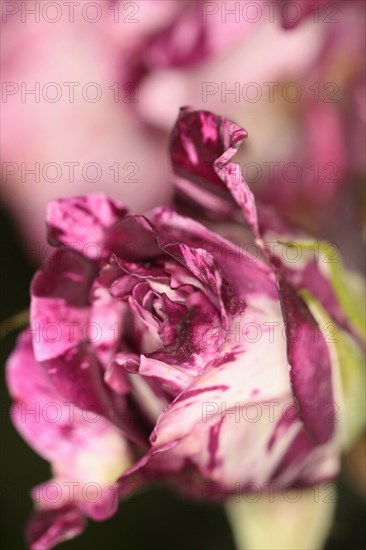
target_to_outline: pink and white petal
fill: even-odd
[[[111,517],[116,513],[118,506],[118,487],[117,483],[111,484],[107,486],[103,486],[93,480],[86,483],[73,480],[69,478],[56,477],[48,481],[39,485],[32,489],[32,498],[38,510],[55,510],[59,508],[76,506],[86,516],[96,521],[100,521],[105,520]]]
[[[30,327],[33,332],[34,353],[37,360],[42,361],[57,357],[83,340],[83,332],[89,316],[89,292],[93,279],[96,274],[95,266],[90,262],[77,253],[66,249],[55,251],[49,259],[37,273],[33,279],[31,287],[31,294]]]
[[[278,294],[275,277],[272,270],[265,262],[261,251],[255,256],[245,248],[240,248],[228,240],[215,233],[203,225],[189,218],[180,215],[166,207],[154,209],[147,215],[156,228],[160,245],[163,250],[170,254],[178,260],[182,258],[181,253],[178,255],[177,244],[183,242],[192,249],[196,248],[205,250],[208,257],[213,257],[226,279],[230,281],[238,297],[245,302],[250,294],[265,294],[273,298],[277,298]]]
[[[104,377],[104,381],[117,395],[124,395],[130,392],[130,388],[127,377],[127,372],[135,372],[138,370],[139,358],[136,354],[120,352],[114,355],[112,360],[108,365],[105,371]]]
[[[195,183],[199,188],[199,192],[190,197],[206,210],[205,199],[213,195],[218,195],[227,199],[228,206],[235,201],[241,209],[248,224],[257,239],[259,235],[257,213],[253,194],[242,176],[240,166],[230,161],[247,137],[247,131],[225,118],[206,111],[196,111],[186,108],[182,108],[178,120],[172,134],[170,147],[174,172],[179,177]],[[180,178],[180,189],[183,189]]]
[[[123,321],[126,307],[123,302],[112,297],[109,291],[96,281],[93,286],[91,294],[92,304],[87,329],[84,334],[92,344],[98,358],[102,364],[108,364],[117,348],[121,338]]]
[[[131,464],[131,457],[128,445],[120,430],[105,418],[88,410],[77,407],[74,402],[65,400],[53,386],[44,367],[35,361],[30,343],[23,340],[21,335],[15,350],[10,357],[7,364],[7,381],[14,403],[11,414],[14,424],[22,436],[34,450],[51,463],[56,476],[81,483],[95,482],[105,487],[113,483]]]
[[[141,355],[140,358],[139,375],[150,377],[160,382],[162,386],[174,395],[182,392],[193,380],[192,376],[176,365],[168,364],[159,360]]]
[[[48,203],[46,218],[48,229],[48,235],[50,243],[57,246],[69,246],[84,255],[90,259],[100,258],[101,256],[106,230],[115,222],[127,214],[127,210],[117,201],[113,200],[102,193],[93,193],[89,195],[56,200]]]
[[[280,279],[280,294],[286,325],[286,331],[288,346],[288,357],[290,365],[290,377],[294,395],[299,405],[301,416],[306,429],[315,442],[324,443],[330,439],[334,431],[334,424],[327,422],[327,417],[329,413],[329,407],[334,401],[333,390],[331,380],[332,370],[330,353],[327,344],[318,324],[306,304],[284,279]]]
[[[42,363],[42,367],[47,374],[51,384],[63,399],[69,403],[73,403],[78,407],[84,410],[93,411],[96,415],[111,416],[111,393],[107,386],[104,385],[103,378],[103,370],[96,357],[92,352],[91,347],[84,344],[72,348],[60,356]]]
[[[177,441],[191,432],[197,424],[202,423],[202,416],[205,412],[209,415],[217,413],[222,405],[229,409],[237,403],[242,405],[253,400],[259,401],[270,400],[279,395],[291,393],[288,371],[288,365],[285,340],[283,336],[284,324],[279,301],[256,296],[252,298],[243,314],[233,319],[232,325],[225,335],[225,341],[218,354],[218,360],[208,365],[202,375],[188,388],[163,412],[158,421],[152,438],[154,446],[164,445],[170,441]],[[203,407],[203,403],[207,403],[207,412]],[[271,380],[270,386],[267,380]]]
[[[86,526],[86,522],[84,517],[80,510],[75,507],[69,506],[47,510],[40,510],[35,512],[29,521],[26,530],[26,539],[30,550],[49,550],[60,543],[80,535],[84,530]]]
[[[242,406],[238,404],[230,409],[224,409],[197,425],[189,436],[182,439],[169,452],[182,455],[194,463],[205,478],[224,484],[227,492],[234,491],[238,486],[245,487],[254,483],[265,489],[265,484],[271,481],[283,487],[293,482],[302,485],[313,485],[318,482],[335,478],[339,468],[339,461],[335,441],[319,446],[315,446],[304,431],[303,424],[293,412],[295,408],[291,394],[262,402],[254,400]]]

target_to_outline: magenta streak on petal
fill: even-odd
[[[302,431],[298,433],[288,448],[283,456],[281,461],[278,465],[272,476],[273,481],[284,471],[293,464],[301,462],[307,455],[313,451],[314,447],[312,443],[306,434],[303,429]]]
[[[219,439],[220,431],[224,417],[219,420],[219,422],[210,428],[209,436],[208,451],[210,456],[208,466],[207,464],[208,469],[212,471],[216,467],[218,466],[220,462],[217,457],[217,452],[219,445]]]
[[[230,388],[228,387],[230,386],[222,385],[218,385],[214,386],[203,388],[188,391],[179,396],[176,400],[175,403],[180,402],[182,401],[203,393],[217,390],[220,391],[225,391]]]
[[[293,424],[288,420],[287,420],[286,416],[282,415],[280,419],[277,423],[268,442],[267,447],[268,451],[270,451],[276,442],[280,439],[282,434]]]

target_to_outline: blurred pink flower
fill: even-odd
[[[257,11],[245,11],[243,3],[234,3],[238,13],[230,14],[225,3],[152,0],[131,3],[119,1],[99,2],[101,18],[93,24],[94,13],[75,10],[73,22],[65,8],[59,21],[48,23],[52,13],[41,14],[39,23],[31,14],[22,19],[22,10],[7,14],[2,25],[4,46],[2,56],[4,89],[3,118],[3,195],[33,249],[34,241],[43,242],[43,220],[46,203],[53,198],[101,190],[116,196],[135,211],[171,202],[172,189],[167,176],[166,148],[169,132],[181,104],[210,109],[245,123],[254,140],[249,153],[254,170],[263,171],[260,184],[253,182],[252,188],[271,201],[275,195],[278,207],[298,218],[302,205],[306,204],[308,219],[312,219],[311,207],[328,203],[353,176],[355,150],[359,150],[358,159],[362,159],[362,131],[365,122],[359,116],[360,68],[356,65],[362,54],[362,1],[339,7],[336,24],[323,22],[327,13],[320,9],[319,22],[309,17],[294,29],[286,32],[281,25],[282,5],[271,11],[267,2],[258,3]],[[305,177],[294,183],[282,175],[283,165],[296,161]],[[319,181],[328,176],[335,158],[337,165],[336,181],[319,185],[314,194],[315,176],[310,167],[316,163]],[[322,88],[329,83],[335,83],[337,103],[325,103],[323,98],[333,90]],[[303,97],[297,102],[291,102],[291,82],[300,87]],[[268,163],[280,163],[279,177],[270,177]],[[39,96],[39,102],[35,102],[35,94],[25,92],[33,88]],[[245,167],[249,159],[244,155],[242,161]],[[350,124],[350,111],[356,122]],[[355,59],[354,66],[345,59]]]
[[[109,29],[113,22],[113,11],[107,9],[108,2],[102,2],[103,18],[99,23],[88,23],[76,10],[74,23],[69,22],[68,14],[63,8],[61,20],[51,25],[43,17],[38,23],[29,15],[22,24],[19,14],[10,17],[2,26],[5,47],[3,51],[3,83],[7,82],[2,120],[3,136],[3,194],[18,220],[29,242],[44,242],[43,220],[46,204],[51,199],[77,193],[88,193],[100,189],[120,197],[131,207],[144,209],[169,200],[170,192],[167,175],[169,166],[167,162],[165,149],[166,139],[162,134],[142,126],[131,111],[132,93],[120,87],[121,50],[117,46]],[[39,95],[25,94],[32,89]],[[140,25],[131,24],[133,29],[139,29]],[[36,170],[36,175],[26,172]]]

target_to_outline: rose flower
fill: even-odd
[[[267,234],[279,233],[279,222],[257,211],[253,196],[232,158],[248,134],[239,126],[210,112],[183,110],[172,134],[171,151],[176,183],[195,220],[164,206],[142,215],[129,214],[123,206],[101,193],[50,202],[47,212],[48,238],[54,249],[35,276],[31,288],[30,326],[20,336],[7,365],[8,386],[14,401],[11,417],[22,436],[52,467],[53,479],[33,491],[37,509],[27,529],[28,544],[34,550],[46,549],[83,531],[84,518],[105,519],[115,513],[118,501],[151,479],[163,478],[190,495],[209,500],[233,495],[239,486],[308,487],[337,476],[342,440],[359,429],[357,411],[353,415],[358,382],[343,384],[344,380],[360,380],[360,333],[349,300],[345,300],[339,276],[337,286],[321,264],[309,258],[310,245],[302,242],[303,261],[289,266],[285,256],[271,253]],[[330,340],[326,324],[336,327],[339,343]],[[98,498],[87,498],[86,487],[96,489]],[[296,245],[287,241],[286,250]],[[345,422],[352,416],[352,428]]]

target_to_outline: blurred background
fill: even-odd
[[[182,105],[211,110],[230,118],[247,129],[250,135],[238,161],[257,199],[276,206],[285,217],[319,237],[332,241],[342,252],[350,269],[364,270],[365,209],[365,2],[361,0],[326,2],[322,0],[217,2],[168,0],[76,2],[36,2],[28,1],[1,2],[1,51],[2,83],[1,150],[2,248],[1,321],[29,308],[29,284],[36,267],[47,255],[44,218],[47,201],[63,196],[104,191],[138,212],[173,201],[168,150],[169,134]],[[63,544],[65,548],[95,550],[107,545],[109,549],[186,548],[229,550],[234,548],[229,526],[221,507],[193,504],[158,486],[127,500],[112,520],[98,525],[92,522],[83,537]],[[34,485],[49,477],[49,466],[29,449],[12,427],[8,415],[10,400],[2,383],[2,536],[4,549],[24,549],[23,528],[32,505],[28,493]],[[365,446],[362,440],[346,458],[339,482],[339,504],[326,550],[365,548],[365,534],[362,521],[365,511]],[[3,330],[1,345],[2,366],[14,345],[16,330],[6,335]]]

